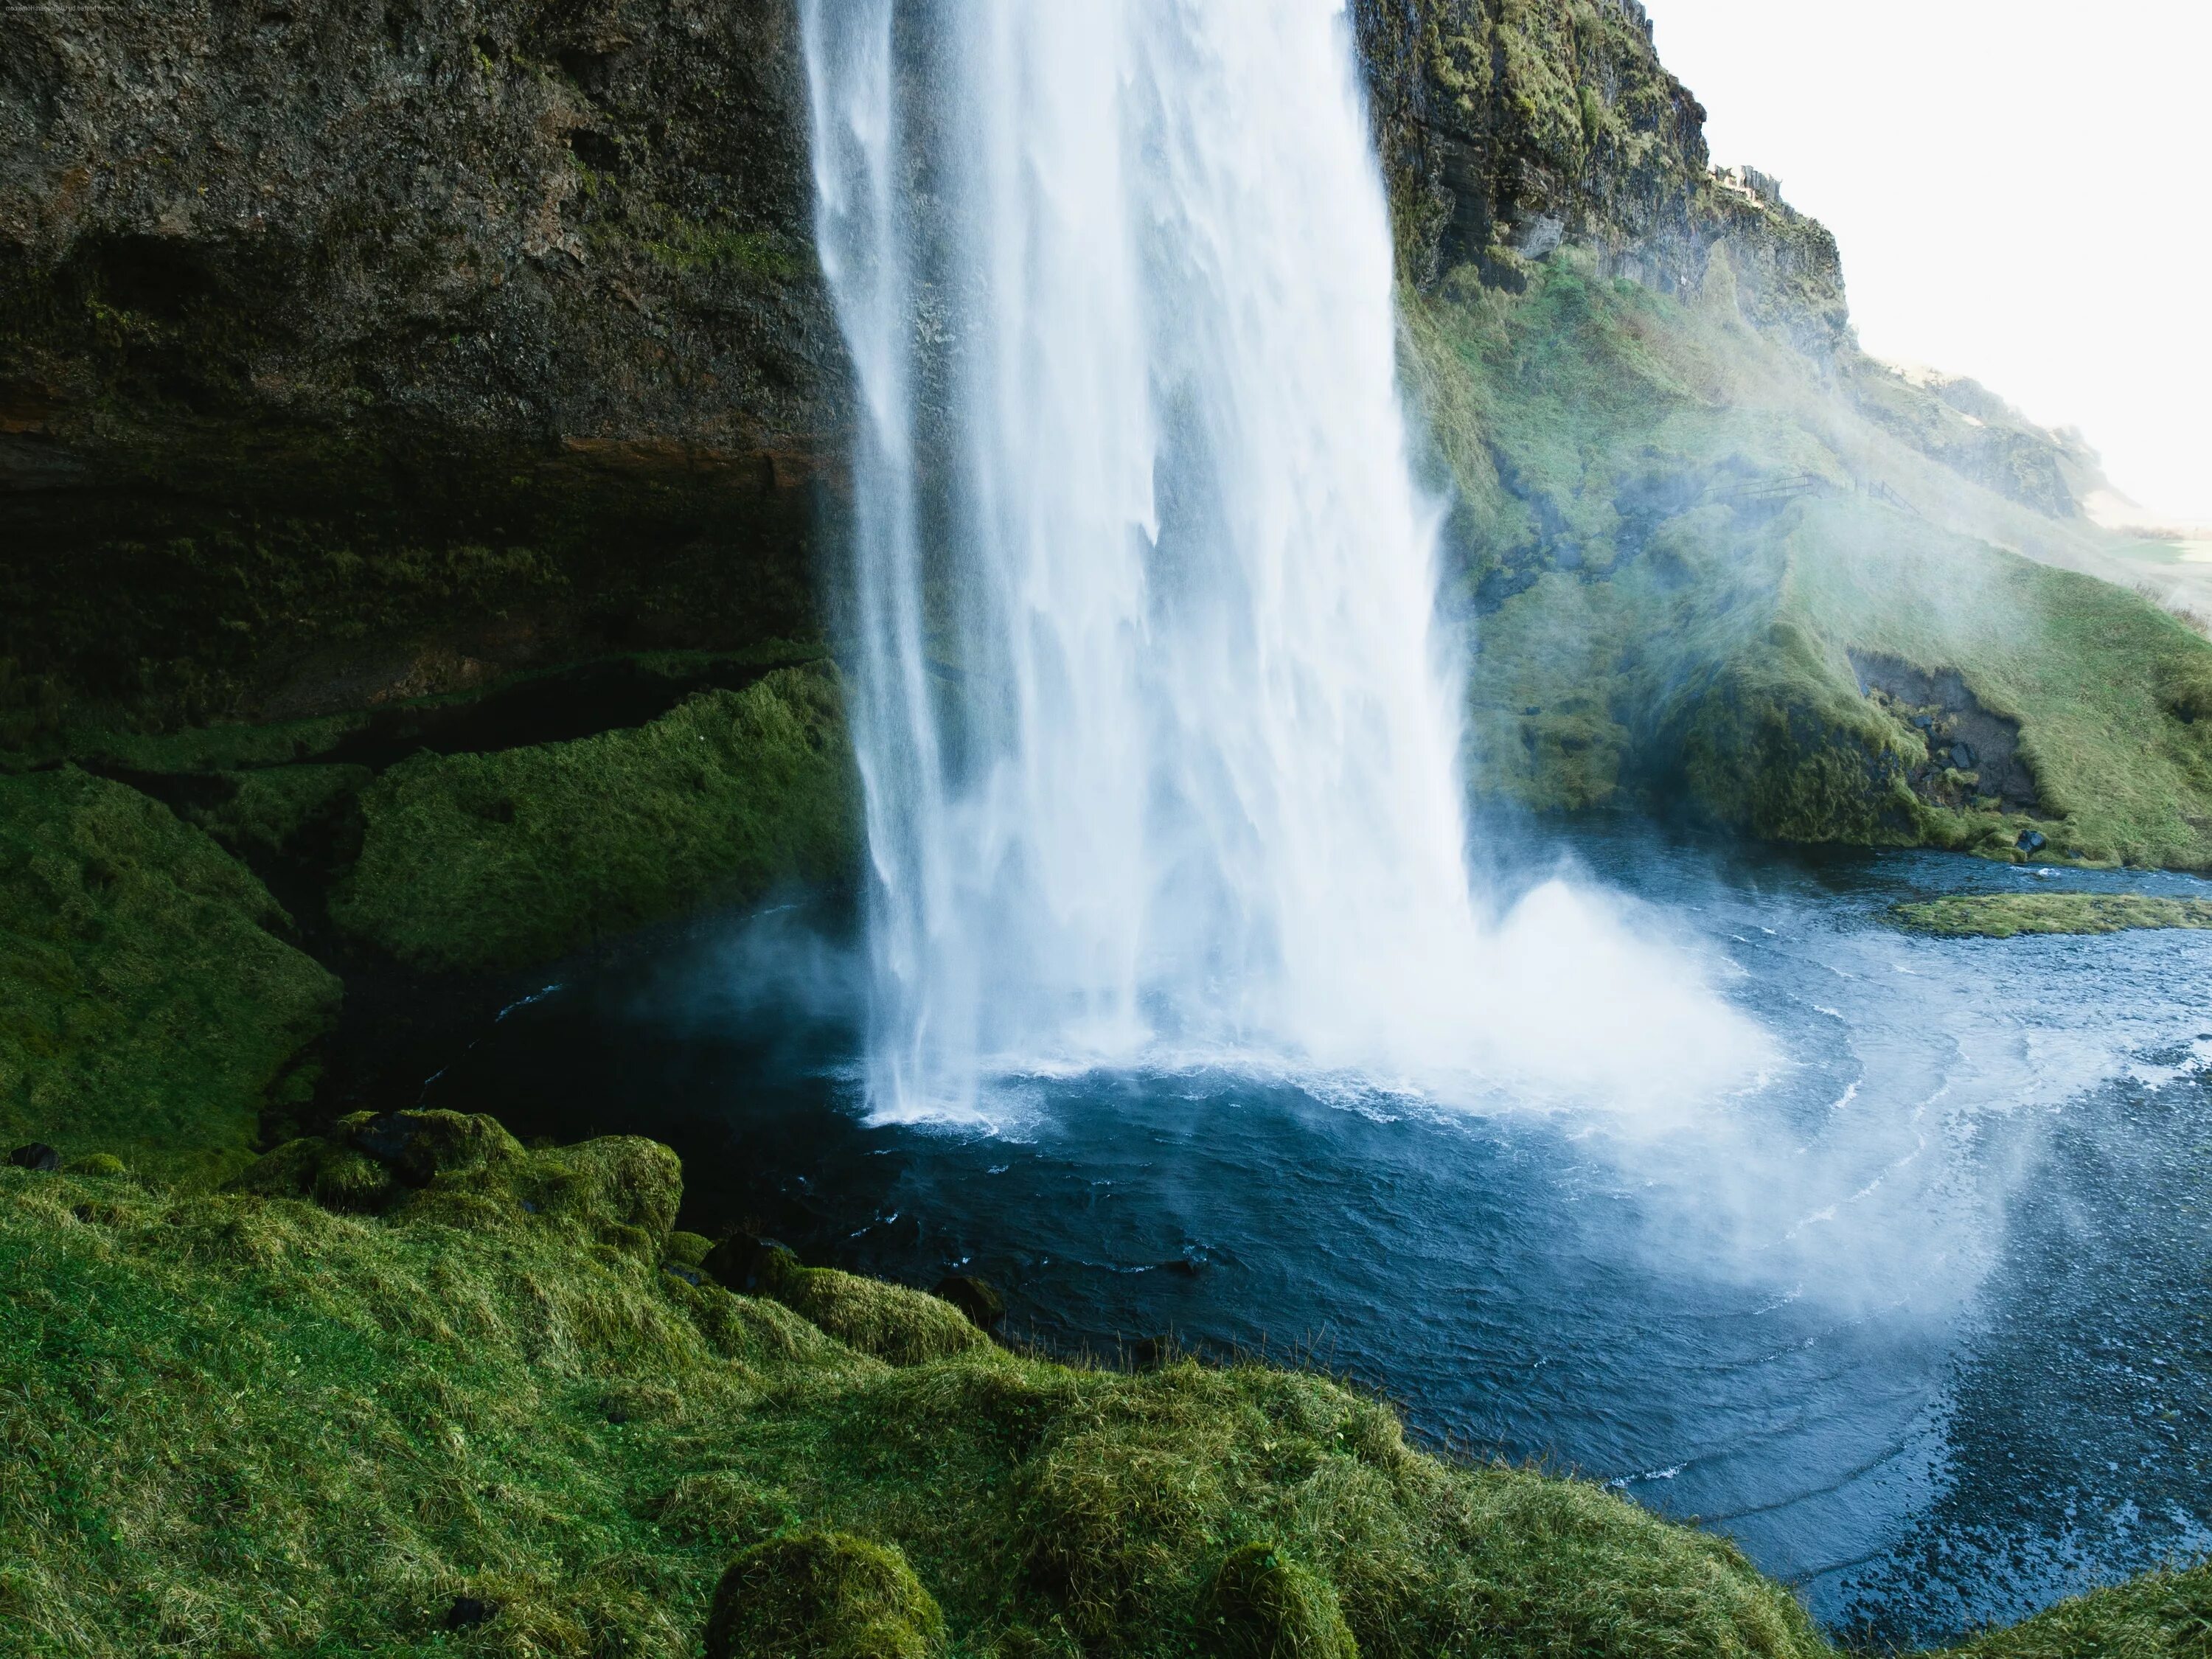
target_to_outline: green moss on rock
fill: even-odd
[[[934,1659],[947,1649],[944,1616],[899,1552],[850,1534],[808,1530],[756,1546],[739,1554],[718,1584],[707,1632],[706,1659]]]
[[[240,1157],[254,1139],[259,1116],[301,1051],[331,1025],[340,1000],[338,981],[281,937],[289,921],[257,878],[166,808],[129,788],[69,769],[0,779],[0,1130],[19,1139],[42,1139],[64,1150],[121,1146],[156,1163]]]
[[[957,1308],[935,1296],[831,1269],[805,1267],[791,1252],[772,1246],[763,1250],[756,1270],[760,1291],[803,1316],[840,1341],[895,1366],[914,1365],[990,1348],[988,1338]]]
[[[392,769],[362,794],[364,837],[360,862],[333,897],[331,916],[341,927],[416,967],[436,970],[507,967],[552,957],[602,935],[708,903],[750,901],[781,881],[842,882],[854,865],[857,809],[837,683],[827,669],[787,669],[773,673],[743,692],[702,693],[651,725],[568,743],[487,755],[422,756]]]
[[[2212,723],[2197,716],[2212,678],[2212,646],[2131,590],[2096,578],[2101,533],[1984,488],[1857,410],[1849,386],[1878,371],[1855,360],[1824,369],[1744,322],[1723,293],[1695,304],[1595,275],[1586,256],[1568,251],[1534,273],[1522,296],[1462,283],[1407,299],[1409,370],[1458,505],[1449,525],[1454,604],[1474,616],[1469,726],[1475,784],[1539,809],[1669,805],[1761,837],[1941,847],[2009,858],[2026,829],[2087,860],[2212,868]],[[1985,797],[1972,768],[1945,765],[1902,712],[1862,685],[1854,662],[1870,656],[1960,687],[1976,711],[2013,732],[2031,789]],[[1934,395],[1897,380],[1887,392],[1964,422]]]
[[[1358,1648],[1342,1617],[1334,1587],[1268,1543],[1253,1543],[1234,1551],[1217,1571],[1207,1589],[1199,1623],[1223,1659],[1358,1659]]]
[[[2212,929],[2212,902],[2124,894],[2033,893],[2000,895],[1965,895],[1896,906],[1893,913],[1900,924],[1914,931],[1944,937],[2010,938],[2024,934],[2103,934],[2132,930]]]
[[[557,1150],[527,1152],[494,1118],[447,1111],[410,1111],[378,1115],[361,1112],[342,1120],[329,1136],[294,1140],[254,1163],[231,1183],[235,1192],[308,1200],[335,1211],[440,1220],[454,1225],[483,1227],[530,1220],[534,1225],[567,1228],[579,1237],[657,1260],[670,1240],[681,1190],[680,1164],[665,1146],[635,1137],[609,1137]]]

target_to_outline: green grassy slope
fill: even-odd
[[[1920,398],[1969,435],[1988,429],[1860,361],[1820,368],[1743,324],[1720,282],[1696,307],[1589,271],[1562,255],[1521,296],[1462,284],[1407,301],[1410,368],[1455,496],[1456,603],[1474,621],[1479,647],[1470,702],[1477,782],[1545,810],[1685,799],[1715,820],[1766,837],[1936,845],[2004,854],[2027,828],[2087,860],[2202,867],[2212,863],[2212,645],[2152,602],[2066,565],[2099,567],[2097,532],[2026,508],[1896,435],[1902,417],[1874,401]],[[2018,726],[2019,748],[2041,792],[2039,809],[2007,812],[1983,806],[1974,778],[1912,778],[1932,757],[1923,733],[1863,696],[1852,655],[1883,657],[1929,674],[1954,669],[1984,710]]]
[[[527,1153],[488,1120],[433,1114],[344,1125],[337,1141],[295,1143],[255,1167],[237,1193],[180,1199],[131,1178],[0,1175],[0,1613],[21,1655],[692,1655],[718,1578],[736,1553],[770,1541],[838,1596],[891,1595],[890,1611],[831,1607],[842,1626],[922,1631],[918,1643],[835,1650],[1006,1655],[1264,1653],[1291,1621],[1322,1651],[1393,1659],[1449,1656],[1813,1656],[1830,1651],[1788,1592],[1760,1578],[1725,1541],[1658,1520],[1598,1488],[1508,1468],[1453,1467],[1407,1448],[1390,1411],[1322,1379],[1249,1366],[1131,1375],[1073,1368],[997,1349],[920,1294],[812,1269],[775,1285],[848,1341],[767,1297],[732,1295],[696,1271],[702,1241],[671,1234],[680,1175],[666,1150],[631,1139]],[[2201,1575],[2061,1611],[2050,1641],[2016,1634],[1989,1654],[2184,1653],[2209,1601]],[[833,1650],[788,1644],[789,1606],[724,1621],[747,1659]],[[497,1606],[488,1622],[447,1629],[458,1597]],[[2105,1627],[2138,1632],[2127,1650],[2082,1644]]]
[[[46,1140],[66,1152],[104,1146],[170,1162],[245,1157],[271,1094],[307,1081],[284,1077],[293,1057],[336,1017],[338,982],[283,939],[289,921],[260,883],[167,809],[122,786],[67,769],[0,779],[0,1138]]]

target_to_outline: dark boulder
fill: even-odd
[[[2017,850],[2031,856],[2042,852],[2048,844],[2046,837],[2039,832],[2030,830],[2022,832],[2016,842]]]
[[[800,1266],[795,1254],[780,1243],[741,1231],[731,1234],[708,1251],[699,1264],[700,1269],[726,1288],[744,1294],[774,1295],[776,1287]]]
[[[495,1601],[468,1595],[455,1596],[443,1621],[447,1629],[454,1630],[472,1628],[488,1623],[498,1614],[501,1604]]]
[[[436,1174],[434,1163],[428,1158],[414,1156],[421,1129],[416,1115],[394,1112],[381,1115],[355,1131],[351,1138],[353,1148],[386,1168],[404,1185],[418,1188],[428,1185]]]
[[[52,1173],[59,1168],[60,1158],[56,1149],[43,1143],[33,1143],[14,1149],[9,1155],[8,1161],[12,1167],[45,1173]]]
[[[933,1288],[933,1294],[958,1309],[977,1328],[988,1332],[998,1330],[1004,1323],[1006,1311],[1003,1297],[986,1280],[969,1275],[947,1275]]]

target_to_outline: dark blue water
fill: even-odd
[[[1006,1289],[1020,1333],[1109,1358],[1151,1338],[1322,1365],[1388,1391],[1431,1441],[1467,1455],[1534,1461],[1611,1483],[1651,1508],[1725,1530],[1839,1632],[1880,1643],[1930,1643],[2212,1545],[2212,933],[1944,942],[1904,936],[1882,920],[1893,901],[1955,890],[2069,887],[2205,892],[2185,878],[2054,876],[1921,854],[1791,860],[1617,829],[1574,831],[1565,848],[1585,874],[1708,961],[1724,993],[1771,1033],[1787,1058],[1761,1085],[1656,1122],[1612,1110],[1469,1115],[1413,1101],[1200,1074],[1030,1081],[1010,1090],[996,1130],[869,1126],[854,1097],[855,976],[850,952],[817,937],[798,909],[720,921],[605,957],[488,1028],[426,1091],[429,1103],[496,1113],[537,1133],[643,1132],[672,1141],[687,1159],[689,1225],[765,1230],[818,1261],[923,1285],[956,1267]],[[1562,1042],[1607,1042],[1607,1008],[1563,1010]]]

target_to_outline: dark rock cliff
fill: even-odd
[[[477,685],[514,669],[653,646],[730,648],[818,634],[820,482],[834,482],[847,414],[842,350],[811,254],[804,84],[793,0],[159,0],[137,8],[21,9],[0,15],[0,749],[46,743],[66,720],[149,726],[312,714]],[[1835,242],[1819,224],[1709,166],[1700,105],[1662,64],[1638,0],[1353,0],[1407,279],[1417,288],[1521,291],[1565,256],[1662,294],[1728,303],[1889,424],[1969,475],[2049,511],[2068,505],[2063,465],[2037,435],[1985,430],[1872,371],[1852,346]]]
[[[1638,0],[1355,0],[1354,11],[1407,276],[1425,288],[1470,264],[1490,283],[1519,288],[1531,266],[1566,244],[1595,249],[1601,270],[1668,293],[1698,294],[1711,277],[1717,251],[1723,251],[1744,313],[1816,357],[1830,357],[1850,341],[1839,256],[1832,237],[1817,222],[1714,176],[1703,133],[1705,111],[1658,58],[1650,22]]]
[[[517,664],[630,643],[725,644],[811,629],[805,487],[837,449],[841,353],[811,260],[802,75],[788,0],[563,0],[430,6],[419,0],[158,0],[132,8],[13,8],[0,23],[0,716],[15,735],[78,699],[111,700],[138,721],[293,712],[437,689]]]

